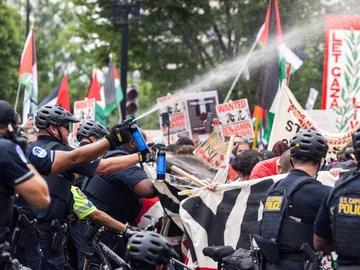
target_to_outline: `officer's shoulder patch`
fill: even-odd
[[[40,158],[45,158],[47,155],[47,151],[44,149],[38,146],[35,146],[32,150],[32,154]]]
[[[78,188],[76,188],[76,190],[79,196],[83,198],[83,199],[87,199],[86,195]]]
[[[25,156],[20,146],[18,145],[16,145],[16,151],[19,156],[24,163],[27,164],[28,162],[28,161]]]

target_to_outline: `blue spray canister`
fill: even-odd
[[[166,172],[166,152],[164,147],[160,148],[157,154],[157,179],[160,180],[165,180]]]
[[[144,156],[148,153],[150,153],[150,151],[142,135],[137,126],[133,122],[129,127],[129,128],[132,138],[134,141],[137,147],[139,152]]]

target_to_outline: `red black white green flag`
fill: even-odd
[[[66,110],[70,111],[70,103],[68,87],[68,76],[65,74],[63,78],[59,84],[45,97],[39,105],[39,108],[45,105],[58,105],[62,106]]]

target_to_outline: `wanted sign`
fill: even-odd
[[[250,112],[247,99],[242,99],[240,100],[232,101],[228,103],[221,104],[216,106],[217,113],[221,127],[220,128],[222,137],[231,136],[231,135],[240,136],[249,141],[252,141],[254,137],[254,133],[251,118]]]

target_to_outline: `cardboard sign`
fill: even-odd
[[[251,118],[250,112],[247,99],[242,99],[240,100],[232,101],[228,103],[217,105],[216,109],[220,124],[220,128],[223,139],[230,135],[240,136],[249,141],[252,141],[254,137],[254,133]]]
[[[228,146],[228,143],[224,142],[220,136],[215,132],[214,132],[208,137],[209,138],[205,141],[195,149],[193,153],[197,156],[201,158],[212,168],[220,168],[223,164],[224,158],[225,158]]]
[[[306,113],[293,95],[290,89],[285,85],[284,83],[280,93],[279,102],[274,121],[273,128],[270,138],[269,149],[272,149],[273,146],[277,141],[282,140],[289,143],[296,133],[303,129],[304,130],[312,128],[324,136],[328,143],[329,149],[327,157],[335,157],[337,152],[352,140],[351,131],[344,133],[331,133],[321,130],[318,126]]]
[[[81,122],[83,122],[87,120],[95,120],[95,98],[90,98],[92,99],[88,99],[80,101],[75,101],[74,104],[74,116],[78,118],[81,121],[78,123],[74,123],[73,126],[73,136],[76,140],[77,130]]]
[[[189,126],[189,134],[191,138],[198,136],[201,142],[202,141],[206,140],[209,135],[204,128],[204,121],[207,117],[207,113],[210,112],[214,113],[214,119],[213,124],[215,124],[217,116],[216,113],[216,105],[218,105],[218,95],[217,91],[208,91],[206,92],[200,92],[191,94],[187,94],[184,96],[187,115]]]
[[[360,22],[358,17],[327,15],[326,18],[325,51],[323,82],[322,109],[331,109],[335,111],[337,116],[335,120],[336,122],[337,132],[348,132],[359,124],[360,94],[360,71],[358,68],[358,49],[360,38]]]
[[[159,118],[160,128],[162,131],[166,144],[175,144],[177,140],[181,137],[188,137],[189,135],[188,127],[185,110],[184,102],[184,98],[182,94],[178,93],[179,94],[170,95],[163,97],[158,98],[157,101],[159,108]],[[163,120],[161,116],[164,112],[170,113],[169,114],[170,127],[169,128],[163,125]]]

